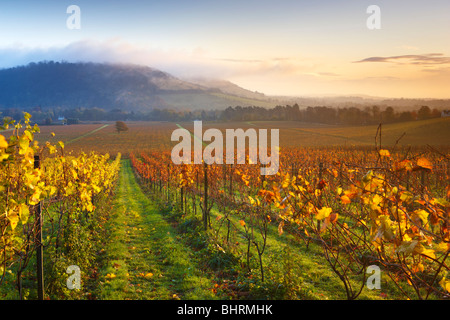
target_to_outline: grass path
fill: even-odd
[[[177,241],[175,232],[170,225],[164,220],[155,204],[143,192],[136,181],[129,160],[123,160],[116,197],[111,219],[109,222],[110,238],[106,248],[107,263],[103,270],[101,275],[104,280],[100,291],[99,298],[120,300],[129,299],[135,300],[142,299],[213,299],[211,281],[198,271],[191,250]]]
[[[102,126],[84,134],[68,141],[64,143],[67,145],[74,142],[79,140],[92,134],[109,126],[109,124],[106,124]]]

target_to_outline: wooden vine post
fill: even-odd
[[[37,288],[38,300],[44,300],[44,283],[43,260],[43,256],[42,233],[42,203],[40,202],[35,206],[36,228],[35,243],[36,249],[37,283]],[[40,168],[40,159],[37,154],[34,158],[34,168],[36,169]]]

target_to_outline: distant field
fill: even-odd
[[[178,94],[169,93],[165,94],[161,93],[157,95],[164,100],[168,104],[172,106],[180,107],[192,110],[200,109],[199,106],[210,106],[211,109],[222,108],[227,105],[248,105],[272,108],[276,105],[276,102],[266,101],[240,97],[222,93],[213,92],[209,93],[176,93]]]
[[[96,124],[84,124],[64,126],[41,126],[41,133],[37,138],[42,144],[46,141],[55,142],[61,140],[67,144],[67,150],[88,152],[92,150],[104,153],[108,152],[113,155],[119,152],[125,155],[134,150],[142,150],[162,147],[169,148],[176,143],[170,141],[171,132],[178,128],[176,123],[164,122],[127,122],[129,132],[116,133],[113,121]],[[365,126],[336,126],[304,123],[295,121],[255,121],[253,122],[203,122],[203,131],[209,128],[228,129],[247,128],[262,129],[280,129],[280,147],[316,147],[339,146],[374,146],[377,129],[377,125]],[[435,119],[402,123],[382,125],[382,145],[387,148],[393,147],[398,139],[402,137],[398,143],[398,147],[431,145],[436,147],[441,146],[450,146],[450,118]],[[179,124],[192,132],[193,128],[193,122],[180,122]],[[50,134],[55,132],[55,138]]]

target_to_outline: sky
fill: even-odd
[[[367,95],[395,98],[450,98],[450,1],[446,0],[322,0],[257,0],[166,0],[162,1],[112,0],[1,0],[0,5],[0,69],[46,60],[78,62],[83,61],[138,64],[160,69],[183,79],[198,77],[215,78],[229,80],[247,89],[273,95],[307,96],[314,95]],[[80,9],[78,29],[69,28],[67,22],[73,22],[74,12],[66,9],[74,4]],[[379,14],[367,8],[375,4],[379,9]],[[368,28],[378,23],[379,28]]]

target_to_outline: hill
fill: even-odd
[[[257,99],[254,93],[232,84],[227,84],[234,87],[234,92],[224,91],[219,87],[211,85],[207,86],[182,80],[165,72],[145,66],[122,64],[77,63],[58,62],[45,62],[33,63],[23,66],[0,70],[0,109],[13,108],[27,109],[39,106],[43,108],[76,108],[80,107],[89,108],[95,107],[107,110],[120,109],[128,111],[145,111],[153,108],[166,109],[222,109],[241,101],[254,105],[268,106],[267,101]]]

